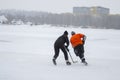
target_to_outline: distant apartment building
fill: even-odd
[[[110,8],[98,7],[100,6],[96,6],[94,7],[73,7],[73,12],[74,14],[87,15],[108,15],[110,10],[108,9]]]
[[[90,8],[88,7],[73,7],[73,13],[75,14],[79,14],[83,15],[86,14],[87,15],[91,13]]]

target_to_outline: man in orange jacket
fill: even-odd
[[[84,53],[84,45],[86,37],[84,34],[79,33],[77,34],[73,31],[71,32],[72,38],[71,36],[70,41],[71,43],[73,48],[76,55],[77,56],[79,56],[81,60],[81,62],[85,64],[86,66],[87,64],[86,60],[85,62]]]

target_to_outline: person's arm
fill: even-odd
[[[69,52],[68,45],[69,47],[69,40],[67,36],[66,39],[66,43],[65,47],[68,52]]]
[[[87,37],[86,36],[85,34],[83,37],[83,41],[85,41]]]
[[[66,42],[67,46],[66,44],[67,48],[69,45],[69,40],[67,36],[66,38]]]
[[[84,34],[83,39],[82,41],[83,43],[84,46],[86,40],[86,36]]]

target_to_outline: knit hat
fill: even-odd
[[[63,33],[66,35],[68,35],[68,32],[66,31]]]
[[[72,30],[71,35],[74,35],[76,33],[73,31]]]

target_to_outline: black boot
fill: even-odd
[[[56,60],[54,59],[52,60],[54,65],[57,65]]]
[[[88,65],[88,63],[84,60],[86,59],[82,59],[82,63],[86,65]]]
[[[67,61],[66,60],[66,65],[71,65],[71,62]]]

